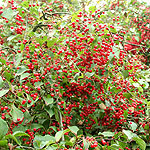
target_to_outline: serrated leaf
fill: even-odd
[[[51,126],[48,128],[52,128],[55,132],[57,132],[57,128],[55,126]]]
[[[7,10],[6,8],[2,14],[2,16],[6,18],[11,20],[12,18],[17,12],[14,12],[11,8],[7,8]]]
[[[17,36],[11,35],[13,36],[10,36],[6,39],[9,41],[10,41],[16,37]]]
[[[127,136],[130,141],[133,137],[138,137],[136,136],[138,135],[129,130],[123,130],[122,132]]]
[[[110,146],[110,150],[118,150],[119,148],[123,148],[119,145],[117,144],[113,144]]]
[[[17,106],[13,105],[12,104],[12,109],[10,113],[12,117],[14,122],[18,122],[17,119],[20,119],[20,122],[24,117],[24,115],[22,111],[15,107]]]
[[[43,128],[43,126],[41,124],[33,123],[31,126],[32,131],[34,128],[39,129],[39,128]]]
[[[22,53],[18,53],[16,56],[16,60],[15,67],[17,68],[19,64],[22,59]]]
[[[71,131],[73,133],[77,135],[77,133],[79,130],[80,129],[76,126],[68,126],[68,127]]]
[[[95,74],[94,72],[90,73],[88,72],[84,74],[89,78]]]
[[[129,76],[129,71],[127,70],[123,70],[122,73],[125,79],[126,78]]]
[[[31,74],[27,73],[23,73],[20,78],[20,81],[29,76]]]
[[[88,149],[90,145],[90,144],[84,137],[83,141],[84,149]]]
[[[35,82],[34,86],[37,87],[41,87],[39,86],[43,85],[43,82]]]
[[[136,131],[137,127],[137,124],[133,122],[130,122],[130,126],[133,131]]]
[[[0,90],[2,87],[4,82],[1,76],[0,77]]]
[[[57,42],[58,38],[53,38],[55,39],[49,40],[47,42],[47,46],[50,47],[51,47]]]
[[[4,72],[4,77],[9,81],[13,78],[12,74],[8,72]]]
[[[49,115],[50,117],[51,118],[54,114],[54,110],[53,112],[52,108],[45,108],[45,109]]]
[[[22,131],[17,131],[12,134],[16,137],[21,136],[26,136],[30,137],[29,134],[26,133]]]
[[[0,147],[4,147],[7,146],[8,142],[7,140],[0,140]]]
[[[5,89],[1,90],[0,91],[0,97],[4,96],[7,92],[8,94],[9,89],[3,90]]]
[[[13,139],[17,144],[21,146],[20,140],[19,142],[16,137],[14,135],[10,134],[8,135],[7,136],[6,134],[5,139]]]
[[[134,83],[132,84],[136,87],[139,87],[140,86],[139,83]]]
[[[6,60],[5,60],[1,58],[0,57],[0,62],[6,65]]]
[[[56,142],[58,142],[60,140],[64,133],[62,132],[64,131],[58,131],[55,135]]]
[[[26,71],[28,70],[25,66],[21,66],[15,75],[16,76],[18,76],[22,74]]]
[[[99,135],[103,135],[105,137],[110,137],[114,136],[115,133],[113,132],[106,131],[101,133],[100,131],[98,134]]]
[[[0,139],[1,139],[7,134],[8,130],[8,126],[6,122],[7,121],[4,121],[0,116]]]
[[[52,104],[54,101],[54,100],[48,93],[48,95],[43,97],[44,100],[46,105]]]
[[[34,141],[33,144],[34,148],[38,149],[42,149],[45,145],[54,143],[55,142],[55,138],[53,136],[47,135],[43,136],[39,135],[35,135]]]
[[[144,140],[138,137],[133,137],[132,139],[139,145],[142,150],[145,150],[146,148],[146,144]]]
[[[112,49],[114,50],[112,51],[116,54],[113,55],[117,56],[115,57],[119,59],[119,56],[120,52],[118,48],[114,47]]]
[[[22,43],[20,47],[20,50],[23,51],[24,49],[24,44]]]
[[[129,93],[125,93],[122,95],[128,99],[129,99],[133,96]]]

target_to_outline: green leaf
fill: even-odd
[[[85,150],[89,148],[90,144],[86,139],[83,139],[83,143],[84,147]]]
[[[76,135],[77,135],[77,133],[79,130],[80,129],[76,126],[68,126],[68,127],[71,131],[73,133]]]
[[[45,145],[55,143],[55,138],[53,136],[47,135],[43,136],[39,135],[35,135],[34,142],[33,141],[34,148],[38,149],[42,149]]]
[[[51,119],[51,117],[54,115],[54,110],[53,112],[52,108],[48,107],[50,108],[45,108],[45,109],[49,115]]]
[[[17,119],[20,119],[20,122],[24,117],[24,115],[22,111],[15,107],[15,105],[12,105],[12,109],[10,113],[12,117],[14,122],[18,122]]]
[[[22,74],[26,71],[28,70],[25,66],[21,66],[15,75],[16,76],[18,76]]]
[[[114,136],[115,133],[113,132],[106,131],[101,133],[100,131],[98,134],[99,135],[103,135],[105,137],[110,137]]]
[[[14,11],[10,8],[7,8],[7,10],[6,8],[2,14],[2,16],[6,18],[11,20],[15,14],[16,14],[18,13]]]
[[[56,142],[58,142],[60,140],[64,133],[62,132],[64,131],[58,131],[55,135]]]
[[[108,57],[109,61],[111,61],[114,56],[115,55],[111,53],[113,52],[111,52]]]
[[[133,122],[130,122],[130,126],[133,131],[136,131],[137,127],[137,124]]]
[[[94,72],[90,73],[88,72],[84,74],[89,78],[95,74]]]
[[[52,96],[48,94],[48,95],[43,97],[44,100],[46,105],[52,104],[54,101],[55,100],[51,97]]]
[[[129,71],[127,70],[123,70],[122,73],[125,79],[129,76]]]
[[[145,150],[146,148],[146,144],[144,140],[138,137],[133,137],[132,139],[139,145],[142,150]]]
[[[0,88],[2,88],[4,82],[1,76],[0,77]]]
[[[113,87],[110,89],[110,93],[111,92],[115,94],[120,92],[122,90],[120,89],[115,88],[117,87]]]
[[[19,64],[23,57],[22,58],[22,53],[18,53],[16,56],[16,62],[15,67],[17,68]]]
[[[7,72],[4,72],[4,77],[9,81],[13,78],[12,74]]]
[[[35,135],[35,136],[34,140],[37,141],[35,140],[42,141],[50,141],[50,140],[54,142],[55,142],[55,138],[53,136],[47,135],[43,136],[39,135]]]
[[[5,60],[1,58],[0,57],[0,62],[6,65],[6,60]]]
[[[22,131],[17,131],[13,133],[14,137],[22,136],[26,136],[30,137],[29,134],[26,133]]]
[[[93,14],[95,12],[96,8],[96,6],[90,6],[89,8],[89,12],[90,10]]]
[[[143,94],[143,89],[140,85],[138,88],[139,92],[142,92]]]
[[[20,47],[21,53],[24,49],[24,44],[22,43]]]
[[[7,136],[6,134],[5,139],[13,139],[20,147],[21,145],[20,141],[18,141],[16,137],[14,135],[10,134],[8,135]]]
[[[10,41],[16,37],[16,34],[15,36],[13,35],[11,36],[10,36],[6,39],[9,41]]]
[[[7,140],[0,140],[0,147],[4,147],[7,146],[8,142]]]
[[[57,128],[55,126],[51,126],[48,128],[52,129],[51,128],[56,132],[57,132]]]
[[[130,141],[133,137],[137,137],[137,135],[129,130],[124,130],[123,128],[123,132],[128,138]]]
[[[31,74],[27,73],[23,73],[20,78],[20,81],[29,76]]]
[[[137,41],[138,43],[139,41],[139,37],[137,36],[135,36],[135,38]]]
[[[17,131],[17,132],[20,131],[24,132],[29,128],[27,126],[19,125],[17,126],[15,126],[12,131],[13,131],[13,133]]]
[[[120,52],[118,48],[114,47],[113,48],[113,52],[115,52],[115,54],[113,55],[117,56],[115,57],[119,59],[119,56]]]
[[[9,90],[7,89],[5,90],[0,90],[0,97],[4,96],[7,92],[8,93]]]
[[[64,131],[63,129],[63,134],[64,134],[71,131],[69,130],[71,129],[65,129]]]
[[[34,86],[36,87],[36,88],[41,86],[42,84],[43,86],[43,82],[35,82]]]
[[[125,93],[122,95],[128,99],[129,99],[133,96],[129,93]]]
[[[34,128],[39,129],[39,128],[43,128],[44,127],[40,124],[33,123],[32,125],[31,123],[31,127],[32,131]]]
[[[0,139],[1,139],[7,134],[8,130],[8,126],[6,122],[7,121],[4,121],[0,116]]]
[[[119,145],[117,144],[113,144],[109,147],[110,149],[108,150],[118,150],[119,148],[123,148]]]
[[[138,87],[140,87],[139,83],[133,83],[133,86]]]
[[[49,40],[47,42],[47,46],[50,47],[51,47],[57,42],[58,38],[53,38],[55,39]]]
[[[31,116],[28,110],[26,110],[26,112],[24,114],[24,118],[23,122],[28,123],[32,120],[34,116]]]

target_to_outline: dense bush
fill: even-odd
[[[12,0],[5,5],[0,7],[0,57],[0,112],[1,116],[0,121],[0,146],[4,149],[13,149],[20,150],[31,149],[56,150],[63,149],[95,150],[106,149],[110,150],[139,149],[145,150],[150,144],[150,125],[149,121],[150,111],[149,93],[150,71],[150,14],[149,7],[145,4],[134,1],[109,1],[103,6],[89,6],[83,1],[80,6],[77,1],[72,2],[68,1],[45,1],[33,2],[26,0],[22,2],[15,2]]]

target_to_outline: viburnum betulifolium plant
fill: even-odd
[[[92,2],[64,1],[49,0],[45,1],[24,0],[23,2],[11,0],[0,6],[0,149],[5,150],[24,150],[28,149],[39,150],[139,150],[146,150],[150,145],[150,78],[150,8],[146,4],[131,0],[127,1],[117,0],[112,1],[107,0],[103,5],[100,0],[95,7]]]

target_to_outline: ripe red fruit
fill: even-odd
[[[20,121],[20,118],[17,118],[17,121]]]
[[[101,141],[103,145],[106,145],[106,142],[103,138]]]
[[[0,16],[3,12],[4,11],[0,11]]]
[[[39,87],[37,87],[37,90],[41,90],[41,88]]]
[[[22,102],[23,106],[26,102],[26,100],[23,100]]]
[[[29,105],[32,101],[30,100],[28,100]]]
[[[54,94],[52,92],[51,96],[54,97]]]
[[[61,102],[58,102],[58,105],[61,105]]]
[[[0,117],[3,119],[5,119],[5,116]]]

